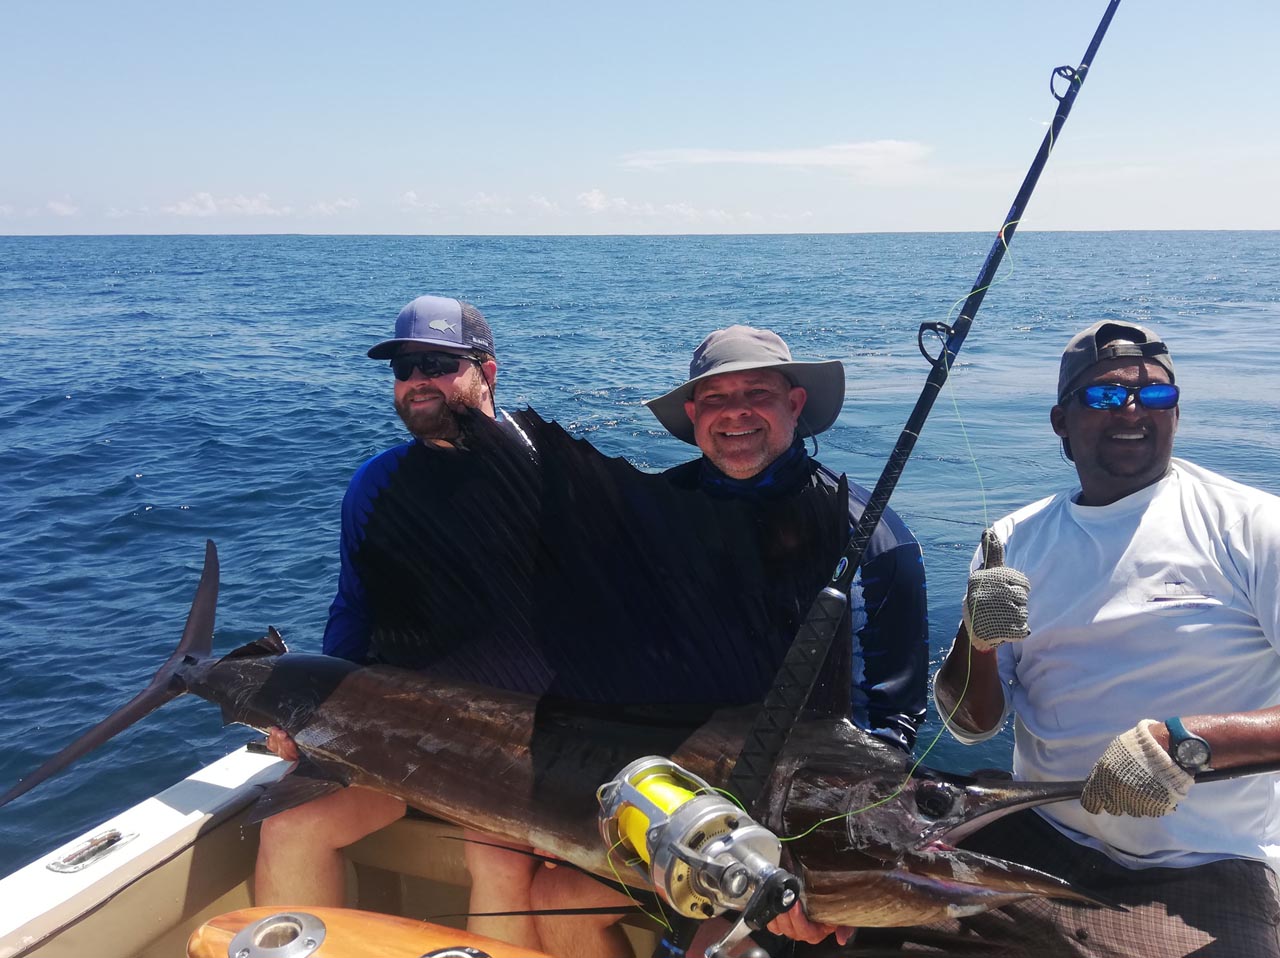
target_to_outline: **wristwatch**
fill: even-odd
[[[1175,762],[1188,773],[1195,774],[1209,769],[1212,755],[1209,743],[1203,738],[1188,732],[1179,717],[1164,720],[1170,736],[1170,752]]]

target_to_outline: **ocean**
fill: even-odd
[[[456,295],[480,306],[494,327],[500,360],[498,399],[507,409],[528,405],[611,454],[655,470],[689,459],[694,450],[666,434],[641,403],[683,380],[692,348],[712,329],[739,322],[776,329],[799,358],[840,358],[848,370],[848,398],[836,426],[819,437],[819,459],[872,486],[929,372],[915,340],[920,323],[946,321],[973,281],[993,239],[989,233],[848,235],[601,237],[181,236],[0,238],[0,791],[142,687],[175,646],[197,581],[205,538],[217,541],[223,566],[215,650],[227,651],[277,625],[295,649],[316,651],[336,582],[339,505],[347,481],[361,461],[403,438],[391,405],[391,373],[363,353],[389,333],[399,306],[422,292]],[[1122,318],[1156,326],[1170,342],[1184,396],[1177,455],[1280,494],[1280,379],[1267,339],[1280,325],[1280,232],[1020,232],[891,501],[925,547],[934,665],[953,637],[970,554],[985,524],[1016,507],[1075,483],[1048,424],[1060,351],[1072,332],[1099,318]],[[215,709],[189,696],[169,705],[0,813],[0,875],[161,789],[252,737],[245,728],[221,729]],[[1009,736],[967,749],[942,736],[932,715],[917,746],[934,766],[958,770],[1008,764]]]

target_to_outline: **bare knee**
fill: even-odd
[[[263,821],[261,828],[261,842],[268,847],[304,843],[316,849],[335,850],[342,848],[391,823],[403,816],[405,809],[404,803],[388,795],[361,788],[348,788],[281,812]]]
[[[488,881],[515,883],[528,886],[541,863],[531,856],[527,847],[514,845],[498,847],[491,843],[499,840],[481,833],[466,831],[463,836],[467,839],[464,845],[464,855],[467,867],[473,878],[473,882],[481,878]]]
[[[635,958],[635,953],[619,923],[619,914],[596,914],[565,916],[546,914],[537,916],[535,924],[545,951],[560,958]],[[531,891],[534,909],[539,910],[561,908],[587,908],[630,904],[627,897],[583,874],[567,867],[541,869],[535,876]]]
[[[578,907],[583,908],[630,905],[631,901],[621,894],[580,872],[568,867],[540,868],[534,875],[530,890],[531,908],[540,911]],[[575,915],[568,919],[571,925],[601,929],[614,925],[622,918],[620,914]],[[553,915],[538,918],[540,923],[558,924],[565,919]]]
[[[261,824],[260,840],[263,845],[274,846],[297,840],[314,841],[318,839],[323,840],[324,832],[320,817],[304,805],[274,815],[264,820]]]
[[[345,817],[345,811],[339,806],[326,803],[321,799],[284,811],[264,820],[261,826],[261,842],[270,847],[293,843],[305,843],[315,848],[334,849],[343,847],[335,842],[339,831],[346,832],[350,823],[341,820]]]

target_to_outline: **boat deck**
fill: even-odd
[[[212,918],[252,906],[252,873],[258,845],[258,827],[243,823],[256,796],[289,768],[284,762],[246,747],[236,750],[193,775],[0,880],[0,958],[170,958],[185,954],[189,935]],[[350,907],[461,928],[468,903],[469,885],[459,828],[436,820],[408,816],[346,849],[354,893]],[[653,929],[631,924],[626,928],[641,954],[650,952],[656,941]]]

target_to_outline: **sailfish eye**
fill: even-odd
[[[958,796],[957,790],[952,786],[943,782],[923,781],[918,783],[915,792],[915,799],[918,811],[926,817],[934,819],[942,818],[952,812],[955,807]]]

